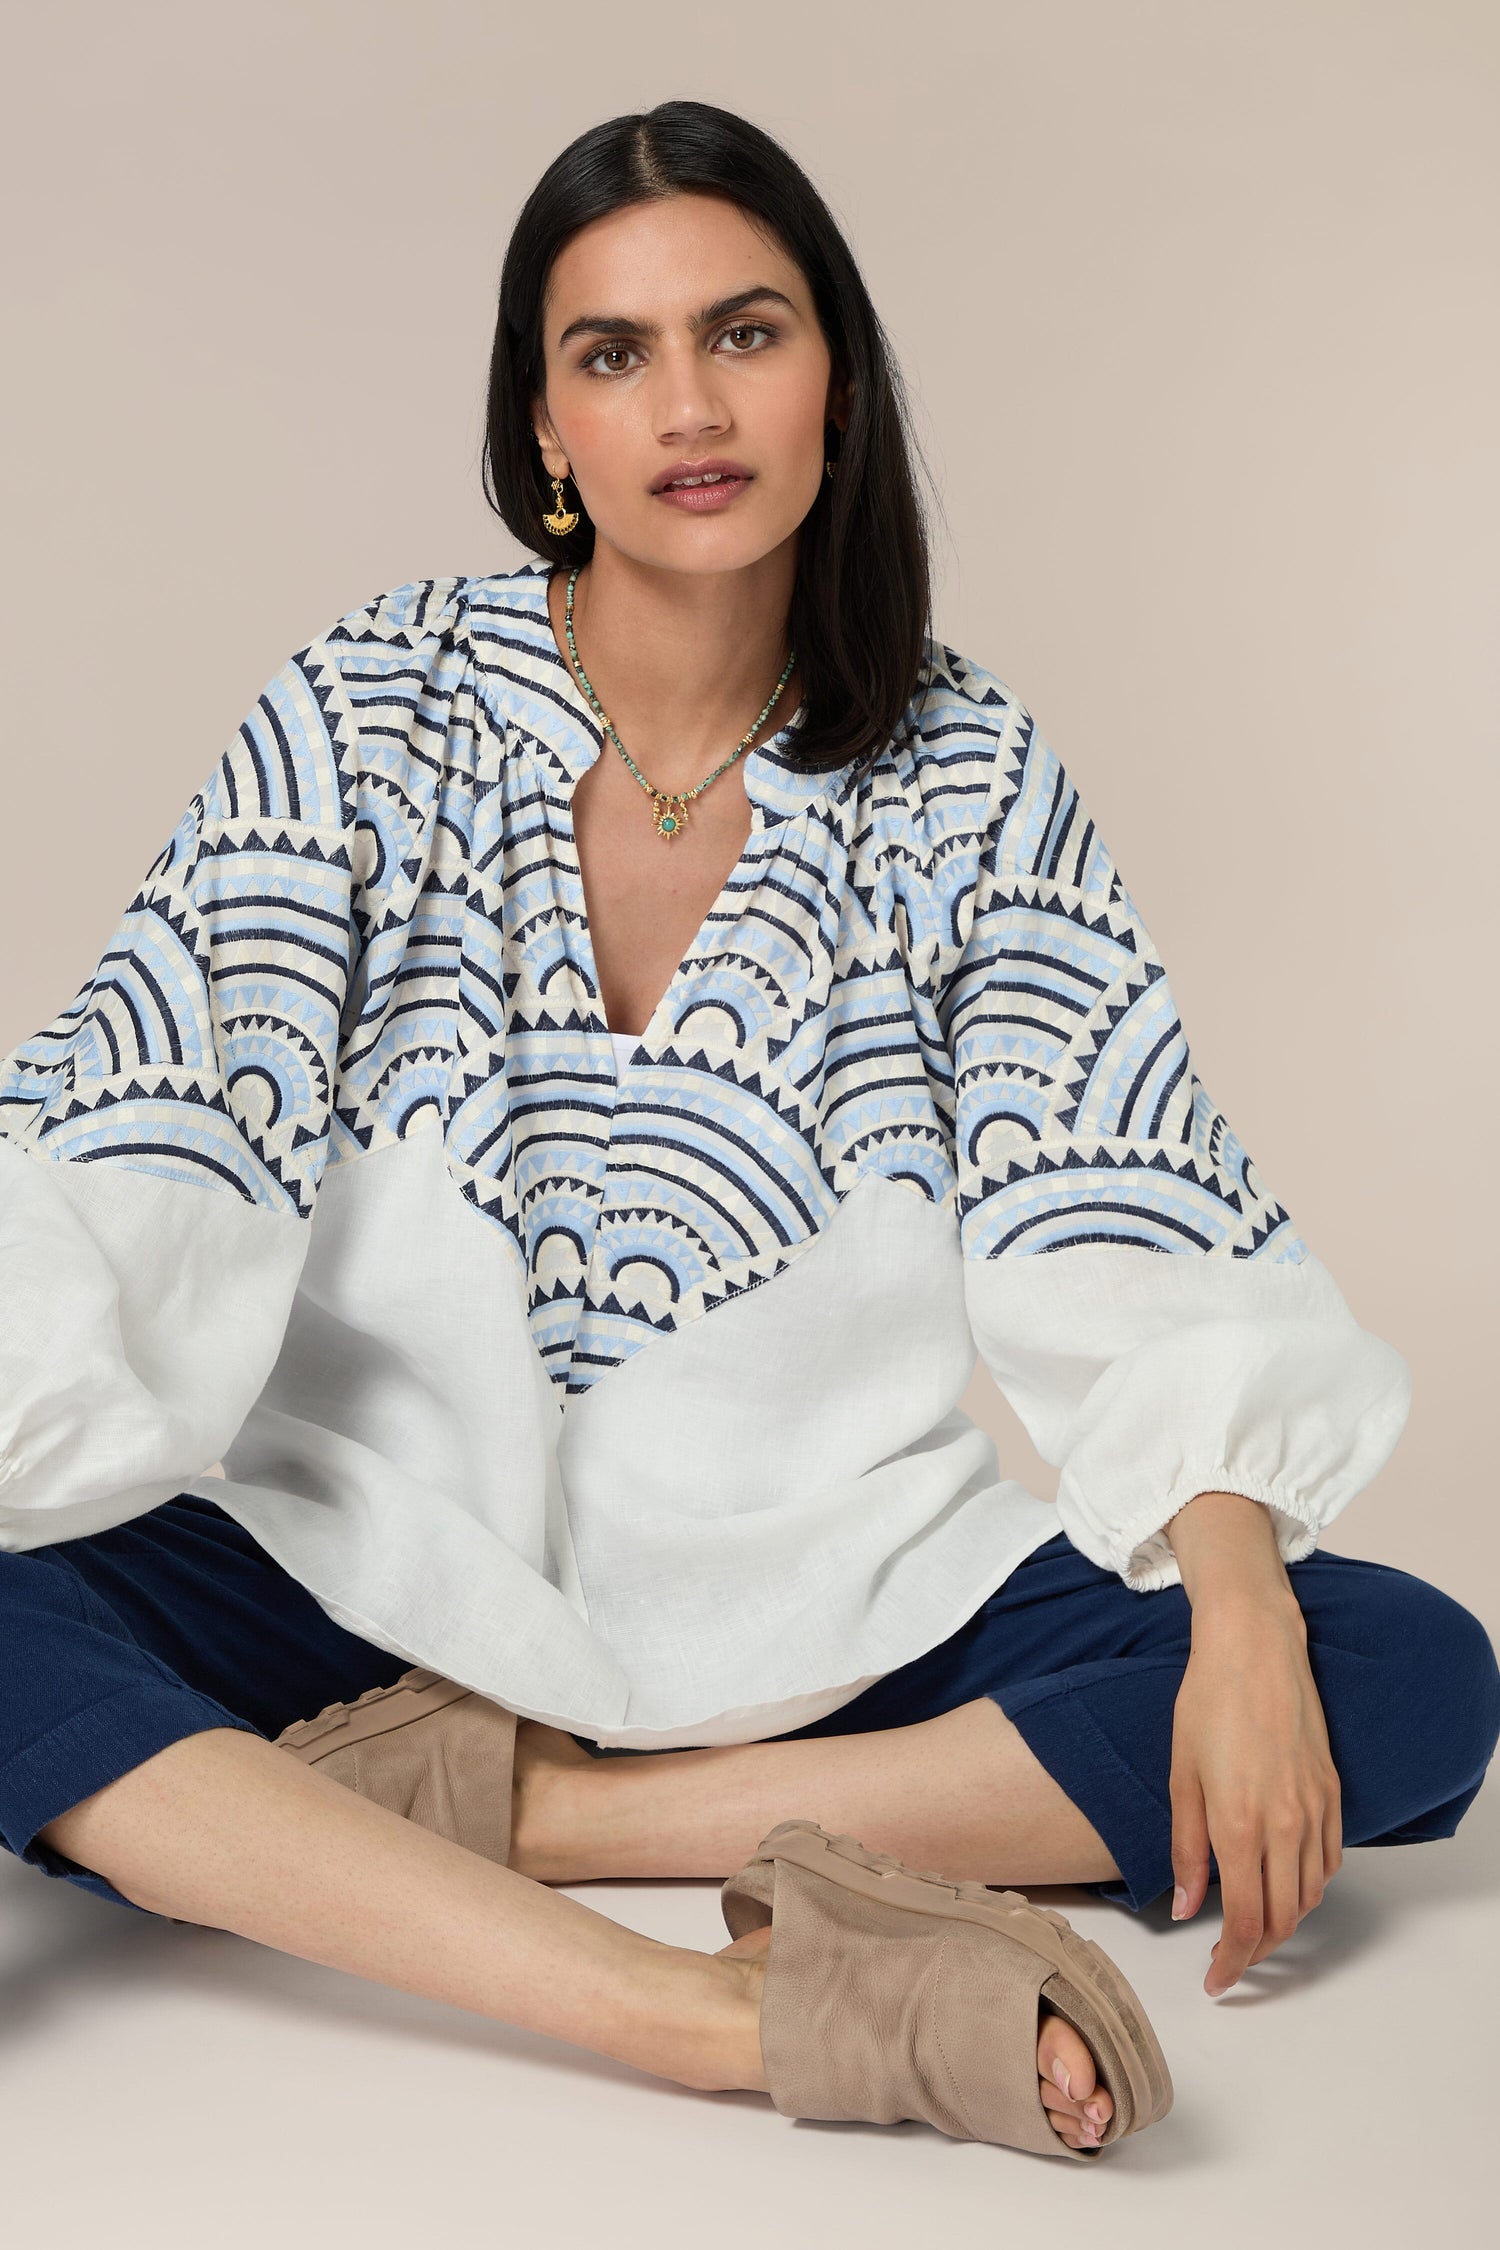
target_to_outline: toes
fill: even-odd
[[[1074,2145],[1089,2145],[1101,2135],[1113,2112],[1113,2102],[1106,2089],[1099,2085],[1093,2055],[1075,2027],[1051,2010],[1042,2019],[1037,2054],[1041,2098],[1056,2129]]]
[[[1052,2079],[1064,2096],[1082,2101],[1093,2096],[1096,2089],[1096,2071],[1092,2054],[1076,2028],[1056,2012],[1050,2010],[1042,2016],[1037,2053],[1037,2066],[1040,2075]]]
[[[1039,2079],[1039,2089],[1048,2120],[1059,2136],[1075,2147],[1090,2147],[1099,2145],[1107,2120],[1097,2121],[1082,2113],[1079,2103],[1065,2099],[1048,2079]]]

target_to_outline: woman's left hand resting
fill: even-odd
[[[1206,1895],[1210,1846],[1218,1865],[1223,1920],[1203,1989],[1216,1997],[1293,1933],[1342,1862],[1341,1797],[1323,1711],[1307,1658],[1305,1622],[1278,1552],[1269,1515],[1259,1502],[1228,1493],[1205,1493],[1177,1513],[1167,1527],[1192,1607],[1192,1649],[1175,1704],[1170,1785],[1173,1824],[1174,1914],[1183,1919],[1197,1913]]]

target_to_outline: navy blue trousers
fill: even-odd
[[[208,1728],[233,1727],[272,1738],[292,1721],[396,1679],[408,1664],[343,1629],[216,1502],[183,1494],[123,1526],[23,1553],[0,1552],[0,1842],[30,1865],[130,1907],[113,1885],[37,1840],[49,1821],[177,1739]],[[1085,1886],[1136,1911],[1172,1887],[1169,1781],[1173,1707],[1190,1650],[1190,1606],[1181,1586],[1140,1594],[1086,1558],[1061,1533],[1034,1552],[949,1640],[884,1677],[833,1714],[775,1739],[801,1739],[906,1726],[989,1695],[1106,1842],[1121,1879]],[[1415,1575],[1372,1562],[1318,1549],[1288,1570],[1308,1627],[1308,1654],[1340,1779],[1344,1846],[1401,1844],[1451,1836],[1480,1787],[1500,1734],[1500,1666],[1483,1624],[1459,1602]]]

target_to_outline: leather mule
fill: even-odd
[[[276,1738],[277,1745],[340,1783],[492,1861],[508,1865],[511,1845],[516,1714],[431,1670],[414,1667],[389,1686],[372,1689],[351,1702],[331,1704],[315,1717],[293,1723]]]
[[[732,1939],[771,1923],[759,2024],[762,2055],[773,2104],[790,2117],[926,2122],[950,2136],[1085,2160],[1167,2114],[1174,2094],[1165,2058],[1136,1994],[1108,1956],[1053,1910],[1034,1907],[1022,1894],[919,1870],[805,1819],[791,1819],[769,1830],[753,1858],[721,1887],[721,1907]],[[1043,2002],[1077,2028],[1096,2059],[1096,2076],[1115,2104],[1097,2149],[1073,2148],[1055,2131],[1041,2097],[1036,2057]]]

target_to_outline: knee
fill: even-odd
[[[1456,1794],[1481,1776],[1500,1741],[1500,1663],[1484,1622],[1456,1598],[1414,1574],[1383,1569],[1373,1622],[1376,1628],[1373,1650],[1385,1672],[1389,1714],[1423,1738],[1431,1771]]]
[[[1467,1738],[1476,1775],[1490,1762],[1500,1738],[1500,1666],[1491,1637],[1481,1620],[1457,1600],[1442,1593],[1437,1597],[1445,1607],[1445,1643],[1454,1675],[1449,1692],[1454,1722],[1461,1739]]]

